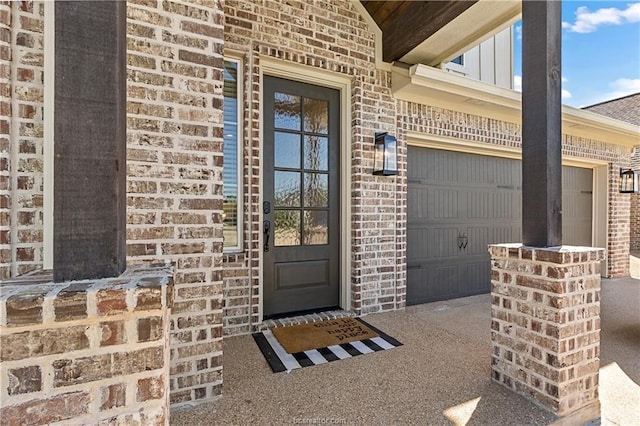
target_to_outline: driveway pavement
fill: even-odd
[[[405,311],[369,315],[364,319],[404,343],[403,347],[284,373],[273,374],[250,335],[225,339],[224,396],[216,401],[171,411],[171,423],[176,425],[323,424],[510,425],[552,425],[556,419],[552,414],[490,380],[490,299],[487,294],[455,300],[409,307]],[[602,281],[602,325],[600,387],[600,397],[602,408],[602,425],[638,426],[640,420],[640,279],[613,279]]]

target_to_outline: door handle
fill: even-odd
[[[468,243],[468,239],[467,235],[463,233],[464,234],[459,234],[457,240],[457,245],[459,250],[466,250]]]
[[[264,252],[268,252],[269,251],[269,247],[270,231],[271,224],[269,220],[264,220],[263,224],[264,240],[264,247],[263,245]]]

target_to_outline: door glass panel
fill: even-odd
[[[313,170],[328,171],[328,138],[316,136],[305,136],[305,151],[304,156],[305,160],[305,169]]]
[[[328,211],[304,211],[304,245],[317,245],[328,244]]]
[[[280,132],[275,132],[274,137],[275,150],[274,155],[274,163],[276,167],[285,168],[293,168],[300,169],[300,134],[295,134]]]
[[[301,238],[300,237],[300,210],[275,210],[275,221],[274,242],[275,246],[293,246],[300,245]]]
[[[323,100],[304,98],[304,130],[307,132],[326,134],[328,133],[328,102]]]
[[[301,102],[300,97],[283,93],[276,92],[274,98],[274,124],[276,128],[295,130],[300,130],[301,126]]]
[[[304,203],[305,207],[327,207],[328,203],[328,174],[312,173],[305,173],[304,180]]]
[[[274,171],[274,201],[276,207],[300,207],[300,173],[297,172]]]

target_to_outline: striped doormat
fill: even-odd
[[[293,353],[288,353],[280,343],[271,330],[255,333],[252,336],[274,373],[282,372],[329,362],[375,352],[394,348],[403,345],[399,341],[377,329],[359,318],[354,318],[364,325],[377,333],[377,337],[355,341]]]

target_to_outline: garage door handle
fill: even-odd
[[[457,245],[459,250],[466,250],[466,249],[468,245],[468,236],[467,238],[466,234],[459,234],[457,238]]]

